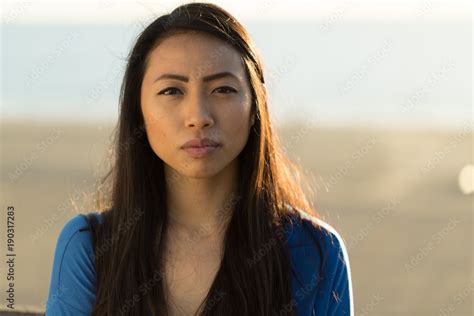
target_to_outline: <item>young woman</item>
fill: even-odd
[[[57,242],[45,315],[301,315],[353,315],[353,300],[349,260],[343,241],[335,229],[317,217],[304,193],[297,166],[286,158],[270,122],[262,63],[246,30],[233,16],[218,6],[207,3],[188,3],[155,20],[139,36],[129,56],[121,92],[121,111],[117,129],[113,167],[105,180],[109,180],[109,199],[98,206],[98,211],[72,217],[63,228]]]

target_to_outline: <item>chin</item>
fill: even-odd
[[[211,178],[218,174],[218,173],[222,170],[215,167],[217,166],[191,166],[186,170],[182,170],[181,175],[189,178],[202,179]]]
[[[183,177],[190,178],[200,179],[211,178],[218,174],[222,170],[215,162],[211,163],[205,163],[198,161],[190,162],[188,161],[181,164],[174,165],[165,163],[165,172],[171,179],[176,178],[174,179],[178,180]]]

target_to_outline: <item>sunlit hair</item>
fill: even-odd
[[[181,32],[202,32],[214,36],[235,48],[241,55],[252,92],[252,111],[257,115],[247,143],[239,156],[239,180],[238,194],[229,196],[223,210],[215,210],[224,213],[228,208],[235,209],[225,232],[223,259],[209,292],[199,309],[199,315],[293,315],[290,262],[284,231],[290,214],[297,214],[296,209],[316,215],[307,196],[309,189],[299,168],[287,158],[270,121],[262,62],[247,31],[233,16],[219,6],[208,3],[190,3],[178,7],[170,13],[159,17],[144,29],[138,37],[129,55],[121,89],[119,121],[115,131],[110,170],[101,181],[98,190],[97,209],[102,213],[104,222],[100,225],[92,220],[97,278],[97,293],[93,315],[145,315],[149,312],[154,315],[168,316],[168,301],[164,286],[163,273],[164,239],[168,225],[168,217],[163,162],[152,149],[148,141],[140,105],[141,87],[150,52],[165,38]]]

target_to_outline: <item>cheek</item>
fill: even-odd
[[[243,101],[243,102],[226,108],[226,113],[224,113],[225,117],[226,126],[233,129],[244,129],[249,124],[250,114],[250,108],[249,101]]]
[[[141,109],[142,111],[145,124],[151,127],[155,125],[158,125],[158,122],[162,122],[163,120],[164,112],[161,107],[158,106],[152,102],[145,100],[145,102],[142,101]]]
[[[250,107],[239,106],[241,107],[228,108],[226,112],[222,114],[222,118],[220,126],[223,130],[230,145],[237,148],[244,146],[247,140],[249,132]]]
[[[141,110],[143,114],[143,118],[145,122],[145,125],[151,129],[156,129],[159,125],[163,123],[166,113],[163,107],[158,104],[155,94],[148,86],[143,86],[142,88],[140,101],[141,105]]]
[[[226,122],[224,127],[223,128],[227,130],[229,130],[233,132],[238,132],[240,135],[244,131],[248,121],[247,114],[246,112],[239,112],[235,113],[230,113],[229,114],[225,122]]]
[[[171,127],[172,129],[172,123],[170,120],[170,118],[164,119],[164,114],[159,107],[154,107],[147,105],[142,106],[142,110],[147,136],[150,144],[155,153],[166,151],[169,142],[171,141],[168,136],[172,134]]]

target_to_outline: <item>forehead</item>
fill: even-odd
[[[199,32],[173,34],[164,40],[150,52],[147,69],[147,73],[151,76],[156,76],[165,73],[170,72],[187,76],[190,76],[190,80],[197,79],[206,75],[224,71],[228,71],[232,72],[242,79],[244,79],[245,69],[240,53],[234,48],[222,40],[210,35]]]

